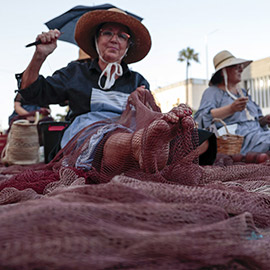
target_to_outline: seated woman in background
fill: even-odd
[[[245,89],[241,89],[238,84],[241,82],[242,71],[253,61],[237,58],[227,51],[221,51],[213,59],[215,71],[209,83],[210,87],[205,90],[199,108],[194,117],[200,128],[208,128],[211,124],[214,118],[218,118],[223,120],[228,125],[237,124],[235,134],[244,136],[244,140],[241,151],[241,154],[246,154],[249,152],[267,152],[270,148],[270,131],[268,128],[268,124],[270,124],[270,115],[263,116],[261,109],[256,103],[252,101],[251,97]],[[222,126],[220,123],[216,123],[217,127],[218,128]]]
[[[22,119],[26,119],[30,121],[34,121],[35,119],[35,112],[38,111],[42,116],[46,117],[50,115],[51,111],[49,107],[50,106],[46,106],[42,107],[38,105],[35,105],[25,101],[19,93],[15,96],[14,103],[14,109],[13,113],[9,116],[9,127],[16,120]]]
[[[27,121],[34,122],[35,120],[37,110],[39,113],[39,119],[38,123],[43,122],[49,121],[53,121],[54,120],[50,115],[51,111],[49,107],[50,106],[43,106],[43,107],[26,102],[18,92],[14,100],[14,109],[13,113],[9,116],[9,127],[8,132],[9,132],[13,122],[17,120],[24,119],[29,120]],[[42,147],[43,143],[41,131],[39,125],[37,125],[39,137],[39,143]]]

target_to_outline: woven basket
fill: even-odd
[[[27,165],[34,164],[39,162],[39,142],[37,126],[38,118],[38,114],[36,114],[36,119],[35,123],[31,123],[27,120],[20,120],[14,121],[12,125],[7,138],[7,142],[1,154],[1,162],[6,165],[10,165],[14,164],[21,165]]]
[[[225,134],[221,136],[217,136],[217,152],[229,155],[238,154],[240,153],[244,137],[239,135],[236,135],[229,133],[226,123],[222,120],[217,118],[214,118],[212,122],[212,123],[216,122],[220,122],[225,128],[227,134]]]

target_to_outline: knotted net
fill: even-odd
[[[196,181],[198,166],[198,134],[191,116],[192,112],[190,108],[183,104],[174,108],[168,113],[162,114],[160,109],[156,104],[152,95],[149,91],[135,91],[130,96],[125,110],[121,117],[96,123],[85,128],[74,137],[69,143],[55,158],[49,166],[55,171],[62,167],[70,167],[84,170],[88,174],[87,183],[106,183],[110,181],[113,176],[123,173],[128,176],[143,180],[146,173],[156,181],[167,182],[165,181],[178,182],[175,175],[180,171],[182,182],[184,174],[187,182],[191,180]]]
[[[0,181],[0,247],[0,269],[169,269],[268,269],[270,262],[270,168],[268,163],[259,164],[225,163],[220,162],[213,166],[198,166],[198,137],[191,115],[191,110],[184,105],[175,108],[168,114],[162,114],[148,92],[131,94],[126,110],[120,119],[110,120],[87,127],[76,136],[56,157],[50,164],[24,170],[20,167],[2,169]],[[99,139],[97,146],[91,153],[89,142],[103,126],[110,127]]]

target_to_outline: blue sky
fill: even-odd
[[[150,83],[152,90],[160,86],[165,86],[185,79],[185,64],[177,61],[178,54],[180,50],[189,46],[195,49],[199,54],[200,63],[192,63],[190,70],[190,77],[205,79],[207,74],[206,68],[208,63],[208,76],[214,71],[212,61],[214,55],[225,48],[238,57],[255,60],[269,57],[270,39],[268,30],[270,23],[270,1],[266,0],[237,0],[218,1],[214,0],[195,0],[191,1],[175,0],[162,1],[158,0],[138,0],[134,1],[126,0],[98,1],[84,0],[79,1],[71,0],[60,1],[50,0],[43,1],[37,0],[11,0],[5,1],[0,10],[1,33],[0,54],[0,87],[1,91],[0,124],[3,128],[8,128],[7,119],[13,109],[14,90],[16,89],[15,73],[23,72],[30,60],[35,48],[25,48],[25,44],[34,41],[38,33],[48,30],[44,23],[77,5],[84,5],[88,6],[109,3],[134,13],[144,18],[143,23],[148,29],[152,37],[152,48],[147,57],[138,63],[130,65],[132,69],[141,73]],[[51,74],[55,70],[64,66],[70,61],[78,58],[78,47],[59,40],[57,50],[49,56],[40,73],[46,76]],[[53,106],[53,114],[64,111]]]

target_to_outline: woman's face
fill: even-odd
[[[236,65],[230,66],[226,68],[227,73],[228,77],[228,82],[232,84],[236,84],[240,82],[241,82],[241,76],[244,68],[243,64],[238,64]]]
[[[128,33],[128,29],[126,26],[116,23],[107,23],[103,25],[98,34],[97,46],[98,46],[101,57],[106,61],[110,63],[116,62],[120,62],[122,57],[126,52],[127,47],[128,49],[129,43],[129,39],[130,37]]]

